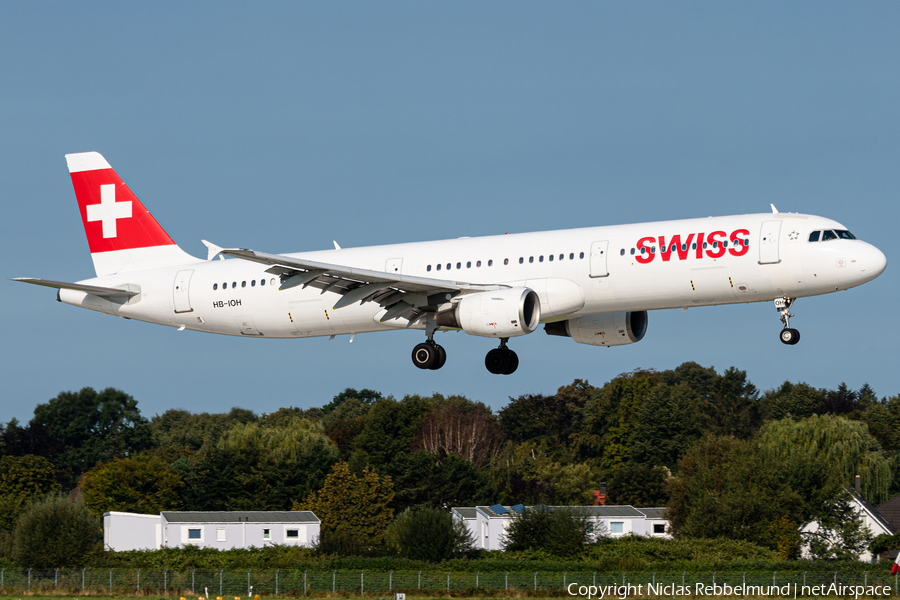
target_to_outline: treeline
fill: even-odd
[[[593,491],[606,482],[610,503],[668,507],[673,535],[683,539],[726,539],[747,542],[783,558],[797,558],[801,542],[799,525],[815,518],[826,525],[817,539],[808,539],[818,557],[853,558],[870,542],[846,510],[847,490],[854,475],[861,475],[865,499],[877,504],[900,491],[900,396],[880,399],[868,385],[855,392],[842,385],[833,391],[790,382],[761,394],[736,367],[720,373],[690,362],[668,371],[639,370],[621,375],[598,387],[580,379],[550,395],[528,394],[513,398],[496,413],[480,402],[457,396],[407,396],[399,400],[371,390],[346,390],[319,408],[285,407],[267,415],[240,408],[214,414],[172,409],[147,420],[132,397],[119,390],[65,392],[36,408],[29,423],[9,422],[0,429],[0,555],[15,559],[15,529],[35,499],[61,493],[80,498],[96,519],[106,511],[156,513],[162,510],[285,510],[312,507],[323,520],[321,552],[348,555],[403,554],[403,546],[387,533],[411,508],[424,520],[425,510],[481,504],[590,505]],[[380,501],[345,491],[370,485]],[[366,506],[372,521],[358,524],[359,506]]]

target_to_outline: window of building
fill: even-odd
[[[226,541],[226,533],[224,528],[217,528],[216,533],[216,541],[218,542],[222,542]]]
[[[299,538],[299,530],[297,529],[286,529],[286,539],[289,540],[298,540]]]
[[[665,525],[663,524],[654,524],[653,527],[653,533],[656,534],[665,534]]]
[[[188,530],[188,540],[202,540],[202,530],[198,528],[192,528]]]
[[[271,534],[270,529],[265,528],[267,529],[263,529],[263,540],[267,540],[271,539]]]
[[[624,522],[610,522],[610,533],[615,534],[620,534],[624,532]]]

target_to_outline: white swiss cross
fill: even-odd
[[[115,202],[115,184],[100,185],[101,199],[101,203],[87,206],[87,222],[102,221],[102,238],[113,238],[117,237],[117,230],[116,225],[117,219],[132,217],[132,201]]]

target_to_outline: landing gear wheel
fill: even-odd
[[[493,374],[504,374],[508,366],[509,360],[507,352],[505,348],[495,348],[488,352],[485,359],[485,365],[488,371]]]
[[[437,370],[443,367],[446,361],[447,355],[445,349],[441,346],[435,343],[433,346],[436,353],[435,360],[433,365],[428,368],[431,370]]]
[[[798,330],[789,328],[781,330],[780,337],[781,342],[787,345],[794,345],[798,342],[800,338],[800,334]]]
[[[423,342],[415,346],[412,352],[412,360],[415,366],[421,369],[433,369],[439,354],[434,343]]]
[[[509,354],[509,364],[503,374],[510,375],[516,371],[519,364],[519,360],[516,353],[511,350],[507,350]]]

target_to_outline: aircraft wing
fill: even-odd
[[[123,289],[97,286],[32,278],[14,278],[11,280],[47,287],[59,289],[67,289],[81,291],[97,296],[110,299],[115,298],[130,298],[141,293],[138,291],[134,291]]]
[[[300,285],[337,293],[343,296],[333,305],[335,310],[357,303],[374,302],[388,310],[380,320],[385,321],[405,317],[412,324],[454,296],[467,293],[500,289],[509,286],[493,284],[488,285],[391,273],[301,259],[283,255],[262,253],[247,249],[220,249],[221,254],[271,266],[266,272],[280,275],[282,283],[279,289],[284,290]]]

